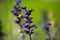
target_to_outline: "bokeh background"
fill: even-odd
[[[57,39],[56,40],[60,40],[60,0],[22,0],[22,2],[21,2],[21,6],[26,6],[27,7],[27,10],[31,9],[32,8],[35,10],[33,11],[31,16],[33,17],[33,23],[37,25],[38,28],[37,29],[35,29],[34,37],[33,38],[34,38],[34,40],[45,40],[45,38],[47,37],[47,34],[45,32],[43,28],[43,21],[42,20],[44,20],[42,16],[45,16],[45,15],[43,15],[43,13],[41,11],[43,9],[47,11],[47,17],[48,17],[48,19],[53,25],[50,27],[51,30],[50,31],[52,36],[54,34],[54,31],[55,33],[58,33],[56,34],[57,36],[56,36]],[[12,9],[12,10],[14,5],[15,5],[15,0],[0,0],[0,19],[2,21],[2,27],[3,27],[2,32],[5,33],[7,35],[3,36],[3,40],[18,40],[19,39],[20,33],[18,32],[19,26],[17,24],[14,23],[14,21],[16,18],[11,12]],[[29,40],[28,36],[26,36],[26,40]],[[53,27],[55,24],[56,23],[56,26],[55,27]],[[57,31],[56,30],[57,30]],[[55,31],[56,31],[56,32]],[[53,38],[53,37],[52,38]]]

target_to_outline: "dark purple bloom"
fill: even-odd
[[[15,9],[11,11],[15,16],[18,16],[17,11]]]
[[[30,20],[32,19],[30,19],[26,17],[26,18],[23,19],[27,21]]]
[[[16,20],[15,23],[19,23],[21,22]]]
[[[33,31],[27,30],[24,31],[24,32],[29,35],[33,34]]]
[[[26,7],[20,7],[25,10],[26,10]]]
[[[16,3],[18,6],[20,4],[21,0],[17,0]]]
[[[28,16],[32,14],[29,12],[30,11],[24,10],[24,11],[25,15],[29,15]]]
[[[45,27],[44,27],[47,33],[48,31],[49,33],[49,26],[52,24],[50,22],[46,22]]]
[[[37,28],[36,25],[31,25],[32,28]]]
[[[17,5],[19,5],[19,2],[16,2]]]
[[[20,6],[16,5],[14,5],[14,8],[16,11],[21,13],[21,11]]]
[[[27,28],[28,28],[29,24],[30,23],[23,23],[23,26]]]
[[[29,14],[30,16],[32,11],[34,11],[32,9],[28,11],[24,10],[27,12],[25,14],[29,16]]]
[[[30,31],[28,30],[23,31],[27,34],[30,34]]]
[[[26,20],[26,22],[32,23],[32,19],[31,21],[32,18],[28,16],[26,16],[25,15],[24,20]]]
[[[32,9],[28,11],[30,12],[30,13],[35,10]]]
[[[24,11],[25,15],[29,15],[27,16],[31,15],[31,13],[33,10],[32,9],[28,11],[27,12],[26,7],[22,7],[22,8]]]
[[[25,22],[32,23],[32,20],[28,20]]]
[[[49,27],[51,24],[50,22],[46,22],[45,27]]]
[[[31,20],[32,18],[26,15],[24,18],[27,20]]]
[[[12,13],[16,13],[18,12],[14,9],[13,11],[12,9]]]
[[[19,17],[18,20],[14,21],[19,24],[21,21],[21,19]]]
[[[17,5],[14,5],[14,9],[17,9],[18,8]]]
[[[24,15],[28,15],[28,16],[32,14],[29,12],[28,12]]]
[[[33,28],[37,28],[36,25],[30,25],[26,28],[30,29]]]

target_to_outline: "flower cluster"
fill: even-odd
[[[31,16],[30,18],[31,13],[33,10],[34,9],[28,10],[27,11],[26,7],[22,7],[22,8],[24,11],[25,16],[24,17],[25,23],[23,23],[23,27],[28,29],[29,30],[24,30],[25,33],[29,35],[30,35],[30,38],[32,33],[33,35],[34,31],[33,33],[33,29],[30,28],[37,28],[36,25],[32,24],[33,23],[32,18]],[[31,37],[30,39],[31,40]]]
[[[16,3],[16,5],[14,5],[14,10],[12,10],[12,12],[17,18],[18,19],[14,21],[21,26],[19,27],[22,27],[21,23],[20,25],[21,20],[23,17],[22,11],[20,6],[19,5],[21,1],[19,0],[17,0]]]
[[[17,20],[15,22],[20,25],[20,28],[27,28],[29,30],[23,30],[23,32],[31,36],[31,34],[35,33],[32,31],[34,30],[30,28],[37,28],[36,25],[32,24],[33,22],[32,21],[32,17],[30,17],[31,13],[33,10],[34,9],[28,10],[27,11],[26,7],[20,7],[19,5],[21,1],[19,0],[17,0],[16,3],[16,5],[14,5],[14,10],[12,10],[13,16],[14,14],[17,18]],[[22,24],[21,23],[21,19],[24,19],[25,22]],[[23,9],[24,13],[22,15],[22,11]],[[31,37],[30,38],[31,40]]]

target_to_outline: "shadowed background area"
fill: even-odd
[[[54,12],[54,17],[57,23],[56,29],[57,29],[57,34],[58,34],[58,37],[57,37],[58,39],[57,40],[60,40],[60,32],[59,29],[60,29],[60,0],[56,0],[56,1],[48,1],[47,0],[45,1],[43,0],[41,1],[41,0],[22,0],[22,2],[21,2],[21,6],[26,6],[28,10],[32,8],[35,10],[32,12],[32,15],[31,15],[33,17],[33,23],[36,24],[38,28],[35,31],[33,39],[34,38],[34,40],[45,40],[45,38],[47,37],[46,33],[44,32],[43,27],[42,25],[44,24],[41,22],[41,20],[44,20],[44,19],[42,19],[42,15],[43,15],[43,13],[41,13],[41,9],[45,9],[47,11],[47,16],[48,16],[49,21],[52,20],[49,18],[50,16],[48,15],[49,11],[51,11],[51,10]],[[13,16],[13,14],[11,12],[12,9],[12,10],[15,3],[15,0],[0,0],[0,20],[2,20],[2,26],[3,26],[2,32],[4,32],[7,36],[5,36],[3,37],[4,39],[3,40],[18,40],[20,35],[18,32],[19,26],[18,25],[14,23],[14,21],[16,19],[15,16]],[[28,36],[25,37],[26,38],[26,40],[29,40]],[[51,29],[51,32],[52,32],[52,29]],[[40,22],[39,21],[40,21]],[[42,24],[42,25],[41,25]],[[52,35],[52,34],[51,34]],[[27,37],[27,38],[26,37]]]

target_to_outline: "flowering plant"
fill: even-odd
[[[18,0],[16,2],[16,5],[14,5],[14,10],[12,10],[12,12],[17,18],[17,20],[15,22],[20,25],[20,30],[21,28],[22,33],[25,33],[29,35],[30,39],[31,40],[33,40],[31,38],[31,34],[35,33],[32,31],[34,30],[30,28],[37,28],[36,25],[30,23],[32,23],[32,17],[30,17],[31,13],[33,10],[31,9],[32,10],[27,10],[26,7],[21,7],[20,8],[19,3],[22,1]],[[21,23],[21,19],[24,19],[25,21],[22,25]],[[22,28],[27,28],[29,30],[23,30],[22,32]],[[24,14],[22,14],[22,8],[24,10]]]

